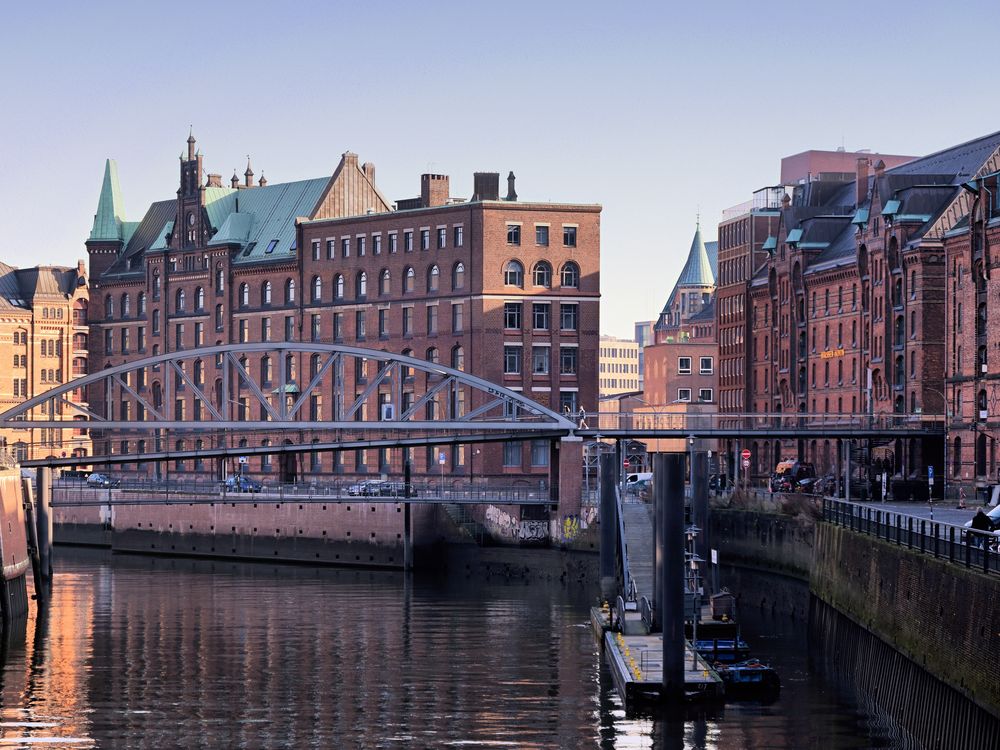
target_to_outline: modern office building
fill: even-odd
[[[603,397],[641,390],[639,375],[640,346],[634,341],[611,336],[602,335],[600,339],[599,362],[599,397]]]

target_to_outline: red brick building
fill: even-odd
[[[854,179],[818,180],[797,185],[784,202],[775,234],[764,243],[770,254],[749,282],[751,334],[747,349],[751,409],[761,413],[800,412],[820,421],[826,414],[896,415],[897,419],[915,423],[939,421],[944,411],[946,304],[944,239],[955,231],[956,244],[969,200],[965,182],[991,168],[1000,145],[1000,132],[886,170],[885,163],[862,156],[857,161]],[[904,478],[926,478],[928,465],[941,477],[945,447],[939,436],[871,445],[868,461]],[[752,444],[755,473],[767,474],[779,458],[791,455],[814,461],[821,472],[836,469],[839,446],[829,441]]]
[[[476,173],[472,200],[452,199],[447,175],[422,175],[420,197],[390,203],[376,187],[373,166],[346,152],[331,176],[282,184],[255,183],[249,163],[242,182],[235,174],[226,187],[218,174],[203,175],[202,157],[192,137],[180,162],[180,183],[176,198],[154,203],[138,223],[124,220],[114,163],[109,161],[93,232],[86,244],[91,258],[91,372],[154,354],[224,343],[301,340],[332,342],[403,353],[454,366],[516,390],[541,403],[559,409],[596,408],[600,230],[600,206],[518,201],[511,173],[506,197],[500,198],[498,173]],[[460,476],[547,475],[549,447],[513,445],[446,449],[449,472]],[[358,473],[402,470],[403,449],[309,454],[279,468],[286,479],[301,473]],[[320,384],[329,402],[317,396],[308,407],[314,420],[331,415],[339,402],[364,390],[375,363],[361,363],[339,381]],[[282,363],[260,354],[248,356],[245,366],[268,383],[281,366],[289,383],[307,375],[313,363],[292,357]],[[438,472],[437,448],[411,452],[415,472]],[[171,413],[197,419],[199,404],[188,394],[178,393]],[[141,452],[147,447],[113,435],[112,452]],[[207,438],[175,436],[169,448],[191,449]],[[176,472],[206,472],[222,468],[179,462],[170,469]],[[154,405],[162,405],[163,389],[158,382],[145,384]],[[269,458],[253,458],[251,471],[276,471]],[[195,378],[212,378],[208,362]]]

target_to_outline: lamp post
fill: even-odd
[[[940,396],[942,400],[943,436],[942,470],[941,472],[942,490],[942,498],[943,502],[947,502],[948,478],[948,414],[947,399],[944,393],[934,388],[924,386],[924,390],[934,393]],[[931,497],[929,492],[929,498]]]

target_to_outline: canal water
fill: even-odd
[[[24,632],[11,634],[3,645],[0,679],[0,747],[421,748],[820,748],[915,747],[903,731],[848,686],[827,684],[809,669],[805,621],[753,592],[744,597],[745,634],[759,656],[780,669],[784,688],[777,702],[730,704],[716,711],[672,718],[627,716],[613,689],[587,621],[593,592],[563,586],[403,576],[399,573],[140,557],[58,548],[52,604],[39,615],[34,605]],[[788,582],[757,577],[738,582],[747,590],[771,591]]]

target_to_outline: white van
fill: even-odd
[[[636,491],[651,484],[653,475],[653,472],[642,472],[638,473],[631,473],[626,475],[626,491]]]

